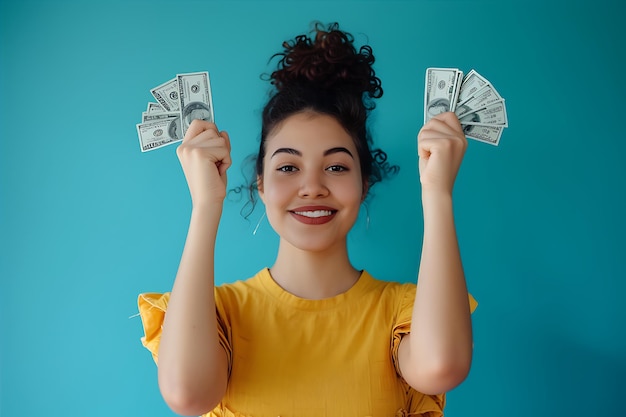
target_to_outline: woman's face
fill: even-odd
[[[259,179],[259,194],[265,205],[268,219],[274,229],[284,241],[302,250],[317,251],[332,249],[338,245],[345,246],[346,236],[356,220],[363,197],[364,189],[358,154],[352,138],[333,117],[310,112],[296,114],[286,119],[266,138],[263,177]]]

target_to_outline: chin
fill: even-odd
[[[301,251],[320,253],[341,248],[345,248],[346,242],[345,236],[343,239],[322,239],[317,236],[299,236],[296,238],[287,237],[283,239],[287,244]]]

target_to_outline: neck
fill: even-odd
[[[360,271],[356,270],[350,263],[345,242],[337,247],[320,252],[307,251],[296,248],[285,242],[281,241],[275,264],[270,269],[271,275],[278,285],[290,293],[299,297],[309,299],[318,299],[329,298],[345,292],[355,284],[360,275]]]

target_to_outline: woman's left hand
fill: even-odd
[[[467,146],[467,140],[456,114],[452,112],[446,112],[433,117],[423,126],[418,135],[418,148],[420,180],[422,185],[422,191],[436,191],[452,193],[453,186]]]

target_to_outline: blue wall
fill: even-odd
[[[1,372],[0,413],[1,417],[173,416],[158,393],[155,364],[140,344],[141,322],[135,315],[137,293],[170,289],[183,245],[190,211],[188,192],[172,146],[142,155],[134,128],[150,98],[149,89],[182,72],[208,70],[211,74],[216,121],[231,134],[235,164],[228,178],[233,186],[243,180],[238,165],[257,145],[260,111],[269,86],[258,78],[282,41],[308,29],[310,20],[338,21],[358,39],[372,44],[385,91],[373,119],[373,134],[402,171],[395,180],[380,185],[369,205],[369,227],[364,209],[350,240],[353,261],[383,279],[415,280],[422,232],[415,138],[422,121],[424,72],[429,65],[474,68],[491,80],[507,101],[510,123],[498,147],[471,141],[455,190],[457,223],[470,290],[481,303],[475,315],[475,362],[466,383],[450,393],[447,417],[619,415],[626,409],[620,398],[626,386],[625,248],[626,178],[624,120],[626,15],[622,1],[318,1],[57,1],[1,1],[0,6],[0,237],[0,308]],[[242,203],[229,201],[219,237],[217,273],[222,282],[245,278],[273,260],[276,238],[265,220],[253,235],[261,210],[245,221],[239,214]]]

